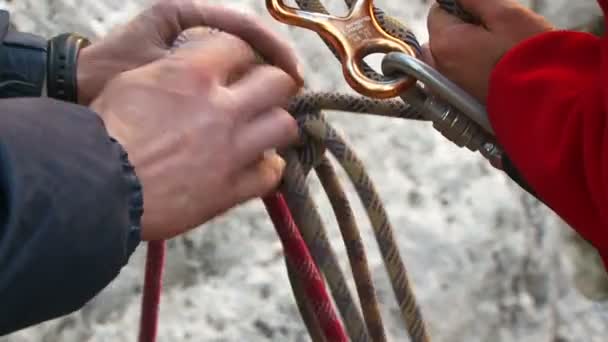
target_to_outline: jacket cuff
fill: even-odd
[[[600,38],[586,33],[566,31],[551,31],[525,40],[506,53],[496,66],[491,75],[487,103],[488,114],[498,140],[513,163],[540,198],[565,221],[599,249],[608,248],[608,239],[604,233],[608,217],[603,207],[605,192],[603,171],[605,138],[605,108],[602,102],[603,79],[601,72],[602,45]]]
[[[129,213],[130,225],[127,244],[127,255],[131,255],[140,242],[141,240],[141,218],[143,214],[143,193],[141,183],[135,172],[135,170],[129,159],[128,154],[121,144],[117,140],[110,136],[110,140],[115,146],[119,150],[123,173],[123,177],[130,191],[129,201]]]
[[[80,308],[110,283],[120,272],[140,242],[141,218],[143,211],[142,187],[123,147],[109,136],[101,118],[88,108],[50,99],[21,99],[2,100],[2,123],[0,127],[0,186],[2,221],[0,226],[0,331],[1,335],[70,313]]]
[[[564,133],[563,129],[567,114],[578,108],[578,103],[584,88],[595,85],[599,66],[598,54],[599,38],[585,33],[566,31],[552,31],[537,35],[521,42],[510,50],[502,57],[493,70],[490,79],[487,106],[488,115],[498,141],[503,147],[515,166],[534,190],[538,192],[540,197],[545,199],[547,187],[551,187],[546,177],[546,171],[559,165],[552,163],[550,155],[560,149],[557,139]]]

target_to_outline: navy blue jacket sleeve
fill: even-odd
[[[116,277],[140,241],[140,221],[143,205],[141,187],[122,147],[109,137],[101,119],[87,108],[50,99],[20,98],[0,100],[0,336],[77,310],[96,295]]]

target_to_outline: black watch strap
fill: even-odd
[[[68,102],[77,103],[78,99],[77,70],[78,57],[81,49],[89,45],[90,41],[83,37],[72,33],[66,33],[55,37],[49,40],[48,45],[47,80],[47,96],[49,97]]]

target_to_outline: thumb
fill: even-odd
[[[441,34],[443,30],[449,27],[466,24],[463,20],[449,13],[436,3],[432,5],[429,13],[427,21],[427,28],[431,39]]]
[[[420,58],[422,61],[430,66],[435,69],[437,69],[437,66],[435,60],[433,56],[428,42],[424,43],[421,47],[422,52]]]
[[[461,4],[459,0],[436,0],[436,2],[442,9],[466,22],[471,23],[477,23],[478,21],[475,16],[471,12],[464,9]]]
[[[303,76],[298,61],[295,50],[288,41],[284,39],[271,28],[264,25],[261,19],[238,10],[221,5],[209,4],[202,0],[157,0],[157,2],[148,12],[147,18],[151,18],[150,22],[158,33],[166,46],[171,46],[177,37],[185,30],[200,26],[205,26],[215,28],[238,37],[248,43],[270,63],[280,67],[301,83],[303,83]]]
[[[485,22],[485,20],[493,14],[496,9],[506,2],[510,2],[510,0],[451,0],[445,1],[442,2],[450,2],[455,3],[454,9],[455,8],[460,11],[468,13],[474,17],[480,19]]]
[[[170,48],[170,52],[175,52],[175,50],[187,44],[194,42],[204,42],[209,39],[210,39],[212,34],[216,33],[220,30],[213,28],[202,26],[191,28],[180,33],[176,39],[175,39]]]
[[[492,18],[497,18],[497,13],[503,13],[511,9],[521,9],[522,5],[516,0],[436,0],[442,2],[455,3],[456,7],[460,7],[462,12],[466,12],[478,19],[487,27],[492,26],[494,19]]]

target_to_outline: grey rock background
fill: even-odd
[[[601,342],[608,332],[608,312],[604,304],[587,299],[581,292],[594,293],[593,267],[583,269],[580,265],[590,265],[588,251],[572,241],[572,233],[563,223],[478,157],[447,142],[426,124],[373,117],[352,117],[344,113],[327,113],[332,123],[343,130],[359,153],[376,183],[395,227],[402,253],[435,341],[480,341]],[[281,247],[261,204],[256,201],[240,207],[187,235],[170,241],[162,302],[159,341],[309,341],[294,303],[282,261]],[[135,341],[137,336],[145,245],[141,245],[119,277],[95,299],[78,312],[1,338],[1,342],[65,341],[112,342]],[[11,9],[15,21],[21,30],[50,35],[65,31],[77,31],[91,37],[103,35],[112,27],[125,22],[149,2],[144,0],[1,0],[0,6]],[[261,15],[282,34],[292,38],[306,67],[308,86],[317,89],[348,91],[335,61],[313,33],[274,22],[267,14],[262,0],[238,0],[228,4]],[[355,210],[361,220],[373,271],[391,341],[406,341],[382,263],[362,209],[355,200]],[[593,0],[528,2],[560,26],[578,25],[599,12]],[[430,0],[396,1],[382,0],[378,5],[409,24],[422,42],[426,40],[425,17]],[[328,223],[333,243],[346,268],[347,259],[327,202],[313,178],[311,182],[321,211]]]

